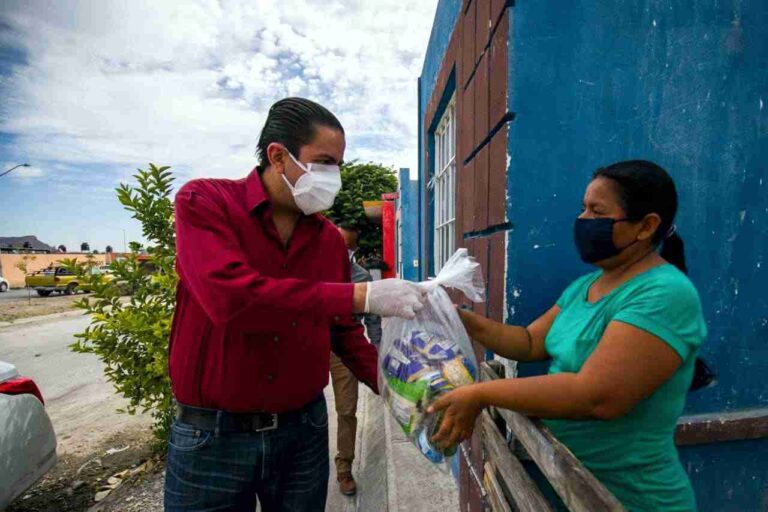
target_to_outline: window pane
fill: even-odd
[[[441,137],[443,141],[442,147],[443,149],[442,153],[441,172],[444,172],[444,168],[446,163],[447,157],[448,147],[447,132],[444,131]]]
[[[447,175],[444,175],[442,182],[442,189],[443,199],[442,204],[443,216],[442,220],[444,224],[447,219],[448,215],[448,211],[449,191],[448,186]]]
[[[437,194],[436,211],[436,227],[438,227],[442,224],[443,220],[443,204],[444,202],[442,185],[443,181],[441,176],[436,183]]]
[[[434,158],[433,195],[434,199],[433,214],[434,223],[433,232],[433,247],[435,270],[436,274],[453,253],[456,245],[456,230],[455,226],[457,185],[456,166],[456,143],[457,123],[455,105],[455,98],[452,97],[434,134]]]
[[[454,180],[453,165],[451,165],[448,170],[449,195],[448,202],[448,211],[447,220],[451,220],[454,216],[455,206],[455,202],[456,190]]]
[[[456,167],[455,163],[454,163],[451,168],[451,173],[453,185],[454,190],[456,190]],[[454,194],[453,205],[451,219],[455,219],[456,217],[456,194]]]

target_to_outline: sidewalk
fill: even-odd
[[[392,420],[381,399],[364,386],[360,384],[358,408],[358,430],[356,454],[353,472],[358,484],[358,495],[349,499],[339,493],[335,478],[331,477],[326,512],[453,512],[459,510],[458,487],[452,476],[442,472],[421,455]],[[326,390],[329,412],[331,462],[336,452],[336,417],[332,390],[329,386]],[[332,465],[331,476],[336,474]]]
[[[336,416],[332,389],[329,385],[324,392],[328,401],[331,472],[326,512],[454,512],[459,510],[457,486],[451,475],[443,473],[425,459],[392,421],[382,400],[361,384],[358,405],[358,424],[356,457],[352,470],[358,484],[358,494],[354,497],[345,497],[338,492],[333,461],[336,451]],[[162,494],[164,471],[159,471],[142,482],[127,489],[121,489],[98,505],[92,508],[92,512],[162,512]]]

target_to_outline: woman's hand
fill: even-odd
[[[470,437],[474,429],[476,419],[483,407],[477,392],[477,385],[468,385],[456,389],[440,398],[428,408],[429,414],[445,410],[443,419],[439,430],[432,440],[444,449],[451,447]]]

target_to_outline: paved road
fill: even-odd
[[[4,301],[15,300],[29,297],[28,296],[28,291],[25,289],[12,289],[0,294],[0,304]],[[36,293],[33,289],[32,294],[34,297],[38,297]]]
[[[150,425],[148,416],[130,416],[116,412],[117,408],[124,406],[125,401],[114,393],[112,385],[106,381],[103,375],[103,365],[95,355],[74,353],[68,347],[74,340],[74,334],[83,331],[91,319],[78,314],[43,321],[0,328],[0,359],[15,364],[21,374],[32,378],[40,388],[59,441],[59,454],[70,452],[86,452],[114,433],[128,428]]]

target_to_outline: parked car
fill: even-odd
[[[71,295],[81,291],[88,292],[88,288],[79,282],[78,276],[65,267],[59,266],[53,266],[27,275],[25,279],[26,286],[35,289],[40,296],[46,297],[55,292],[60,294]],[[93,267],[92,272],[102,275],[104,279],[114,279],[112,272],[104,272],[98,267]]]
[[[45,409],[43,398],[37,386],[32,379],[20,376],[15,366],[9,363],[0,361],[0,510],[4,510],[10,503],[33,485],[49,471],[57,462],[56,448],[57,442],[51,421]]]
[[[8,291],[9,287],[9,285],[8,281],[1,276],[0,277],[0,293]]]

